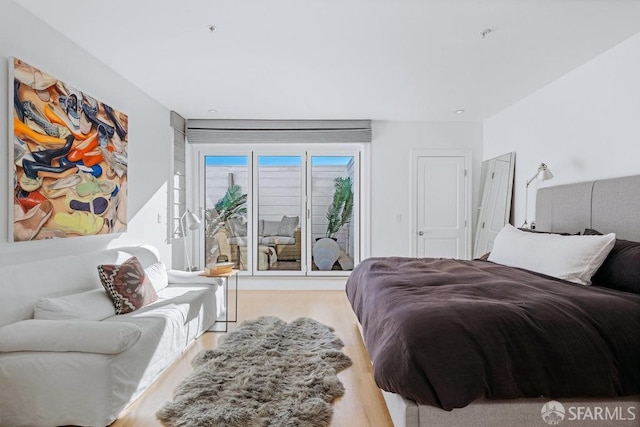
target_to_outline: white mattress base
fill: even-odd
[[[395,427],[514,427],[539,427],[548,425],[542,420],[542,407],[552,399],[538,398],[503,400],[478,400],[465,407],[449,411],[426,405],[420,405],[397,394],[383,391],[383,396]],[[604,399],[594,398],[572,399],[558,399],[565,409],[565,418],[561,425],[573,426],[590,425],[596,427],[637,427],[640,423],[640,396],[632,396]]]

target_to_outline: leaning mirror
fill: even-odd
[[[482,162],[481,172],[480,203],[478,210],[474,251],[474,257],[479,257],[486,253],[491,251],[496,235],[510,219],[515,165],[515,152],[511,152]]]

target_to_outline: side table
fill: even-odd
[[[233,269],[232,271],[224,273],[216,274],[208,274],[204,273],[200,274],[201,276],[219,278],[223,279],[224,292],[225,306],[225,320],[220,322],[225,322],[225,330],[220,332],[228,332],[228,323],[233,323],[237,322],[238,298],[238,274],[239,270]],[[229,318],[229,279],[235,275],[235,298],[234,311],[235,317],[233,320]]]

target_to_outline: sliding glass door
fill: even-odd
[[[242,271],[248,271],[247,249],[249,242],[249,227],[251,216],[248,207],[248,194],[250,181],[251,157],[246,155],[207,155],[203,156],[204,168],[204,217],[205,221],[204,260],[204,266],[220,262],[233,262],[236,268]]]
[[[198,156],[201,167],[201,202],[204,206],[205,226],[202,259],[205,265],[226,261],[232,262],[243,274],[258,275],[312,275],[339,276],[348,274],[360,259],[360,152],[357,147],[350,149],[321,147],[313,149],[288,143],[286,147],[262,147],[258,150],[247,147],[243,150],[235,146],[202,146]]]
[[[257,215],[257,244],[254,252],[257,259],[257,271],[263,272],[268,271],[286,272],[294,271],[299,273],[303,271],[303,249],[302,229],[304,218],[302,214],[304,207],[304,156],[286,155],[266,155],[256,154],[257,172],[254,183],[254,194],[258,197],[255,211]]]
[[[310,155],[310,167],[308,171],[308,194],[310,194],[310,254],[312,271],[337,272],[352,270],[358,249],[359,235],[358,218],[355,213],[359,211],[359,195],[357,191],[358,177],[358,164],[357,157],[352,155],[338,156],[316,155]]]

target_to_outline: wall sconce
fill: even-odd
[[[201,221],[194,213],[187,209],[180,218],[181,235],[185,238],[184,245],[184,249],[188,267],[188,271],[193,271],[193,267],[191,263],[187,247],[187,235],[185,232],[185,228],[192,231],[196,230],[200,227]]]
[[[530,228],[527,218],[528,214],[528,189],[530,184],[536,179],[543,181],[553,178],[553,175],[545,163],[541,163],[537,170],[536,174],[530,179],[526,182],[525,203],[525,221],[521,227],[526,229]]]

